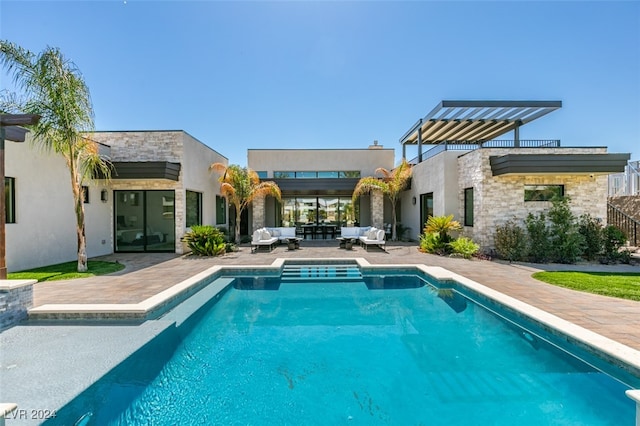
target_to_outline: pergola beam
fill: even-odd
[[[418,143],[417,134],[419,128],[421,132],[421,142],[427,144],[438,144],[446,141],[457,140],[463,140],[469,143],[481,143],[487,141],[489,136],[495,138],[517,127],[532,121],[562,107],[562,101],[459,101],[443,100],[424,117],[411,127],[399,140],[402,145]],[[492,130],[488,132],[478,132],[479,129],[484,129],[488,127]],[[482,140],[478,139],[478,134],[482,135]],[[443,132],[443,128],[448,130]]]

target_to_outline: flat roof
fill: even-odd
[[[478,101],[443,100],[424,117],[418,120],[400,139],[400,144],[418,144],[418,134],[423,144],[437,144],[442,142],[455,143],[481,143],[491,140],[562,107],[562,101]]]

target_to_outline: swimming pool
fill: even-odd
[[[355,275],[352,268],[308,267],[299,264],[298,271],[283,278],[264,273],[260,277],[242,275],[242,270],[220,277],[162,318],[176,321],[176,326],[168,329],[62,409],[50,424],[113,424],[448,424],[555,424],[616,425],[633,424],[635,407],[623,394],[637,378],[622,375],[617,380],[566,353],[567,347],[556,347],[544,338],[554,341],[557,337],[484,299],[446,282],[440,282],[412,269],[365,270],[363,276]],[[214,296],[213,284],[226,290]],[[598,366],[598,361],[586,355],[587,361]]]

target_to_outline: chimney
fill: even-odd
[[[382,145],[378,145],[378,140],[374,140],[373,143],[373,145],[369,145],[368,149],[383,149],[383,147]]]

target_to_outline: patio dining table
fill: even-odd
[[[316,237],[320,237],[323,239],[329,238],[334,239],[336,235],[337,229],[337,225],[325,224],[307,224],[301,226],[303,233],[303,238],[307,238],[308,235],[312,239],[316,239]]]

